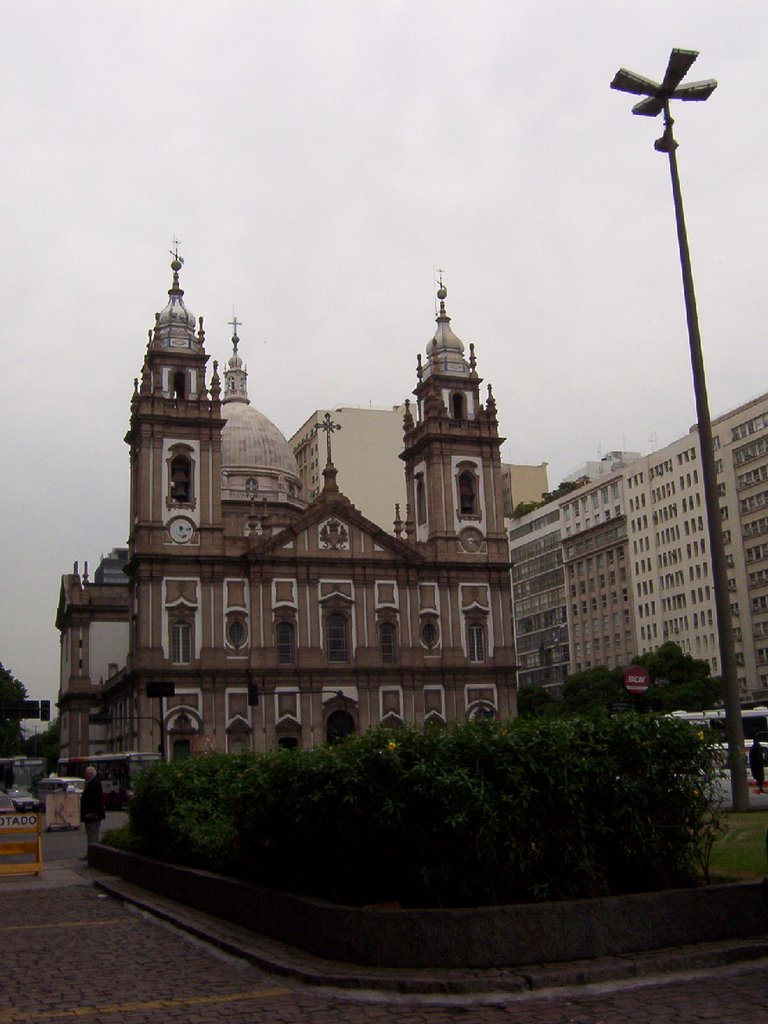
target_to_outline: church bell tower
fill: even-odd
[[[198,323],[185,305],[179,279],[182,261],[175,253],[171,266],[173,278],[166,307],[156,315],[154,329],[150,331],[141,379],[134,382],[130,427],[125,439],[130,448],[131,482],[129,556],[151,551],[167,551],[183,545],[203,553],[219,546],[221,527],[221,431],[224,422],[221,416],[220,383],[215,362],[209,390],[204,377],[209,356],[205,353],[202,317]]]
[[[485,404],[480,397],[481,378],[477,375],[474,348],[471,344],[469,360],[464,359],[464,344],[452,329],[445,305],[447,291],[441,280],[438,291],[439,307],[436,332],[427,346],[426,366],[418,356],[415,411],[408,402],[404,422],[404,459],[409,510],[405,529],[410,540],[432,549],[432,556],[465,558],[480,555],[508,559],[502,500],[500,449],[504,439],[499,437],[495,402],[489,385]]]
[[[219,378],[215,361],[209,387],[206,382],[206,351],[202,317],[198,322],[186,307],[178,276],[183,262],[174,251],[171,266],[173,277],[166,307],[156,315],[154,328],[150,332],[140,380],[134,381],[130,426],[125,438],[130,450],[130,513],[128,574],[130,581],[129,669],[141,669],[146,665],[191,665],[212,642],[203,625],[202,563],[224,550],[221,502],[221,434],[224,423],[221,413]]]

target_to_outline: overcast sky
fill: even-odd
[[[54,623],[60,578],[76,561],[90,563],[127,538],[129,400],[155,313],[167,301],[171,239],[179,237],[187,308],[205,317],[208,353],[225,362],[235,307],[252,402],[290,436],[318,406],[399,404],[415,385],[415,365],[434,329],[434,268],[443,268],[453,329],[466,343],[475,342],[479,374],[494,387],[507,462],[548,463],[552,487],[581,463],[615,447],[648,452],[686,433],[695,417],[668,165],[653,148],[660,121],[630,116],[634,98],[608,89],[620,65],[660,80],[672,46],[701,51],[689,79],[717,78],[720,85],[706,104],[678,104],[676,128],[712,413],[717,415],[765,391],[768,101],[766,0],[646,0],[642,4],[613,0],[263,0],[129,0],[8,0],[0,6],[0,85],[2,185],[0,327],[4,336],[0,399],[2,493],[0,657],[36,698],[56,698],[59,642]]]

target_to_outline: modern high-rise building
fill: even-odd
[[[536,465],[502,463],[502,480],[505,516],[510,517],[516,507],[522,503],[539,501],[548,489],[547,462]]]
[[[333,462],[338,471],[340,484],[351,502],[366,516],[390,531],[399,505],[401,517],[405,517],[406,498],[403,463],[399,456],[402,450],[404,405],[387,408],[345,406],[315,410],[287,441],[297,461],[303,496],[308,502],[317,497],[323,486],[323,469],[327,460],[327,432],[319,426],[330,416]]]
[[[509,523],[510,552],[518,687],[539,685],[557,694],[569,670],[568,624],[560,516],[558,502],[552,502]]]
[[[552,679],[553,644],[546,641],[546,622],[532,619],[531,587],[551,595],[559,592],[550,556],[559,532],[568,634],[570,673],[599,665],[623,665],[635,653],[647,653],[672,640],[694,658],[707,661],[714,676],[722,673],[698,430],[694,426],[689,433],[660,450],[642,457],[634,453],[608,453],[612,468],[555,502],[509,524],[515,622],[520,686]],[[722,528],[725,542],[739,687],[744,698],[768,698],[768,393],[712,420]],[[534,540],[534,526],[546,523],[547,562],[531,545],[544,545],[543,533]],[[590,470],[589,463],[575,477]]]

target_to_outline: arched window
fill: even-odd
[[[184,399],[186,396],[186,374],[182,371],[176,371],[173,375],[173,397],[179,399]]]
[[[460,512],[463,515],[473,515],[477,514],[477,482],[475,474],[470,470],[463,470],[458,477],[459,502]]]
[[[326,726],[326,737],[328,743],[334,743],[339,742],[344,739],[355,731],[355,726],[353,718],[348,712],[342,710],[338,710],[331,713],[328,718]]]
[[[170,466],[170,495],[172,503],[189,504],[191,500],[191,486],[192,472],[191,461],[187,455],[178,454],[173,457]]]
[[[338,613],[331,613],[326,620],[326,636],[327,654],[329,662],[347,662],[349,657],[348,648],[348,621],[345,615]]]
[[[294,624],[285,621],[278,622],[275,628],[275,634],[277,653],[277,659],[279,664],[292,664],[295,659],[295,633]]]
[[[485,628],[483,624],[479,623],[469,623],[467,627],[467,644],[469,660],[472,662],[483,662],[485,659]]]
[[[422,524],[426,522],[426,501],[425,486],[423,474],[419,473],[415,477],[416,520],[418,524]]]
[[[192,630],[190,624],[185,622],[176,622],[171,624],[171,662],[174,664],[191,664],[192,637]]]
[[[497,714],[495,708],[486,702],[480,702],[469,712],[469,718],[471,721],[480,720],[492,720],[496,718]]]
[[[383,664],[394,664],[396,661],[396,628],[394,624],[390,622],[383,622],[379,624],[378,632],[379,646]]]
[[[456,392],[451,395],[451,416],[455,419],[461,419],[465,418],[465,396],[460,392]]]

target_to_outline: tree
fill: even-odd
[[[0,756],[10,756],[21,752],[23,745],[23,741],[20,722],[18,719],[6,718],[0,712]],[[13,701],[23,700],[27,698],[26,688],[20,681],[14,678],[11,672],[0,663],[0,703],[4,700]]]
[[[511,515],[513,519],[518,519],[531,512],[564,496],[581,487],[590,480],[587,476],[575,481],[563,481],[552,491],[543,493],[540,500],[527,501],[518,503],[514,508]]]
[[[637,662],[647,668],[653,682],[648,694],[661,701],[662,709],[666,711],[679,710],[698,711],[712,708],[723,703],[724,693],[722,680],[711,676],[709,663],[684,653],[678,644],[669,641],[653,652],[638,657]]]
[[[564,712],[568,714],[580,714],[599,709],[606,710],[614,703],[627,701],[627,694],[622,684],[622,667],[610,669],[604,666],[599,666],[568,676],[563,686],[561,699]]]
[[[651,685],[646,695],[632,698],[622,686],[623,665],[612,669],[599,666],[568,676],[563,686],[561,702],[563,714],[582,714],[598,708],[609,709],[612,704],[630,702],[639,710],[651,707],[664,712],[675,710],[701,711],[721,705],[723,701],[723,680],[711,677],[709,663],[683,652],[675,642],[667,642],[655,651],[634,658],[628,663],[643,665],[648,671],[651,678]]]
[[[531,718],[536,717],[551,717],[558,712],[558,702],[545,690],[539,686],[524,686],[517,690],[517,707],[519,716]]]

